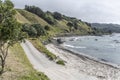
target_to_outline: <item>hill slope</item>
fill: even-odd
[[[91,24],[93,28],[96,28],[101,30],[105,32],[109,32],[114,33],[112,32],[120,33],[120,25],[116,24],[103,24],[97,23],[93,23]]]
[[[91,31],[92,33],[92,31],[91,27],[84,22],[79,20],[78,19],[69,17],[66,19],[66,15],[65,18],[61,19],[62,20],[58,20],[54,18],[53,18],[52,13],[44,13],[50,16],[48,17],[52,17],[53,20],[54,19],[55,24],[51,24],[47,22],[44,18],[42,18],[35,14],[22,9],[17,9],[17,17],[16,17],[18,21],[24,24],[25,23],[31,24],[35,24],[37,23],[42,25],[43,27],[48,26],[52,29],[51,30],[47,32],[51,35],[55,35],[53,36],[57,35],[72,34],[80,34],[78,35],[82,34],[81,35],[85,34],[89,34]],[[77,23],[76,24],[76,26],[73,25],[73,22]],[[72,23],[72,26],[68,25],[68,23]],[[75,28],[77,25],[77,29]]]

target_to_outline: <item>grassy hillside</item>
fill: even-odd
[[[24,26],[24,31],[26,31],[28,33],[29,37],[35,38],[35,37],[39,38],[39,42],[38,40],[36,45],[36,40],[33,40],[31,41],[36,48],[40,51],[41,51],[47,55],[45,56],[49,56],[47,57],[54,59],[52,60],[56,59],[54,54],[49,52],[50,51],[47,51],[45,47],[41,43],[49,42],[52,37],[57,36],[75,35],[85,35],[89,34],[93,32],[92,28],[87,24],[84,22],[75,18],[64,16],[63,15],[60,19],[59,17],[54,15],[55,13],[53,13],[46,11],[48,12],[43,12],[38,10],[38,12],[41,12],[44,16],[39,17],[41,16],[38,14],[36,14],[32,12],[32,13],[28,11],[21,9],[15,9],[17,10],[17,14],[16,16],[18,17],[16,17],[19,22],[24,23],[22,24],[28,23],[29,25]],[[43,35],[37,36],[37,32],[38,33],[44,32],[45,31],[46,33],[46,35]],[[46,25],[47,26],[51,29],[48,30],[44,30]],[[34,25],[35,26],[31,26],[33,23]],[[39,25],[35,25],[36,24],[41,24]],[[57,14],[59,15],[59,13],[56,13]]]
[[[52,20],[56,23],[55,24],[51,24],[47,22],[44,18],[42,18],[35,14],[27,11],[26,10],[18,9],[17,10],[18,12],[17,17],[16,17],[19,22],[26,23],[34,24],[35,23],[41,24],[43,27],[47,25],[48,26],[52,29],[49,31],[48,30],[49,35],[50,35],[54,36],[60,34],[58,35],[71,34],[80,34],[78,35],[88,34],[89,32],[93,32],[92,31],[91,27],[86,24],[85,22],[81,21],[77,20],[79,19],[73,18],[73,19],[69,17],[68,19],[63,18],[62,20],[58,20],[53,17],[52,13],[45,13],[46,15],[55,20]],[[70,26],[66,25],[70,22],[72,23],[73,22],[77,22],[78,29],[74,29],[74,26],[72,26],[73,28],[70,32]]]
[[[19,9],[17,9],[18,13],[21,14],[20,16],[19,14],[19,17],[18,16],[17,20],[20,21],[20,18],[18,18],[21,17],[22,14],[23,17],[24,15],[25,20],[26,18],[27,20],[28,21],[32,24],[37,23],[41,24],[42,26],[49,25],[48,23],[41,18],[36,15],[29,12],[25,10]],[[22,21],[24,21],[23,19]],[[29,22],[27,22],[25,22],[27,23]]]
[[[101,31],[108,33],[120,33],[120,25],[116,24],[107,24],[97,23],[93,23],[91,24],[93,28],[99,29]]]
[[[53,54],[55,53],[50,53],[44,46],[42,43],[44,43],[49,42],[52,37],[57,36],[74,35],[85,35],[89,34],[93,32],[92,28],[87,24],[84,22],[75,18],[65,16],[59,17],[53,14],[62,15],[58,13],[53,13],[46,11],[48,12],[42,12],[38,10],[38,12],[40,12],[44,15],[42,16],[41,16],[38,14],[21,9],[16,9],[17,11],[17,15],[16,15],[17,20],[23,24],[27,23],[29,24],[24,26],[24,32],[25,30],[28,34],[30,38],[36,38],[36,37],[40,39],[38,40],[39,39],[31,40],[31,41],[34,46],[40,51],[44,53],[47,57],[53,60],[56,60],[56,55]],[[37,36],[37,33],[41,33],[41,35],[43,31],[44,33],[44,30],[46,34]],[[47,30],[45,29],[45,26],[47,26],[51,29]],[[36,24],[41,24],[39,25],[35,25]],[[34,24],[34,27],[33,25]]]
[[[32,22],[28,22],[30,21],[28,20],[18,12],[17,12],[16,16],[15,16],[18,22],[22,23],[22,24],[26,23],[30,24]]]

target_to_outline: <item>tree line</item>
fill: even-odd
[[[63,19],[63,15],[57,12],[52,13],[48,11],[46,12],[45,12],[38,7],[34,6],[31,6],[25,5],[25,10],[26,10],[35,14],[42,18],[50,24],[53,25],[56,23],[56,20],[54,19],[61,20]]]
[[[44,27],[39,24],[23,24],[22,27],[22,31],[27,33],[29,37],[37,37],[44,36],[48,34],[47,31],[51,30],[50,29],[50,27],[48,25],[44,26]]]

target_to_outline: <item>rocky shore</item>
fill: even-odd
[[[66,69],[71,70],[75,70],[73,74],[75,74],[76,70],[78,73],[76,74],[84,74],[89,76],[93,76],[93,79],[92,80],[120,80],[120,69],[117,67],[104,63],[97,61],[82,55],[76,55],[73,53],[64,49],[62,49],[57,45],[52,44],[48,44],[47,46],[46,44],[46,48],[53,53],[54,53],[58,56],[63,60],[66,62]],[[92,79],[88,79],[90,80]]]

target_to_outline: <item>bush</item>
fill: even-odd
[[[37,32],[35,28],[30,26],[29,24],[24,24],[22,28],[22,31],[27,33],[30,37],[36,37],[37,36]]]
[[[33,6],[31,6],[25,5],[25,10],[29,11],[30,12],[35,14],[43,19],[49,23],[49,24],[54,25],[56,21],[55,20],[52,15],[52,13],[48,12],[46,12],[46,13],[42,11],[39,7]]]
[[[50,60],[54,60],[57,59],[56,55],[47,50],[47,48],[37,39],[35,40],[30,40],[35,47],[37,49],[41,52],[45,54]]]
[[[38,15],[38,16],[43,18],[45,15],[43,11],[38,7],[34,6],[31,6],[25,5],[25,10],[26,10],[35,14]]]
[[[54,18],[58,20],[62,20],[62,18],[63,18],[61,14],[57,12],[54,12],[53,17],[54,15]]]
[[[74,27],[74,24],[70,22],[68,22],[67,25],[68,26],[72,27],[73,25]]]
[[[50,30],[50,27],[47,25],[43,28],[48,31]]]
[[[39,24],[32,24],[31,27],[35,28],[37,32],[37,36],[39,36],[46,35],[46,31],[45,31],[44,27]]]
[[[44,28],[44,27],[39,24],[34,24],[30,25],[28,24],[24,24],[22,28],[22,31],[27,33],[30,37],[37,37],[42,36],[47,34]]]
[[[66,65],[65,64],[63,60],[59,60],[55,63],[62,65]]]
[[[50,24],[53,25],[57,22],[56,21],[53,16],[49,13],[47,12],[45,15],[45,16],[46,17],[42,18]]]

